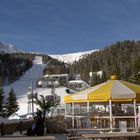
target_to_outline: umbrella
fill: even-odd
[[[132,83],[127,82],[120,80],[115,79],[117,78],[111,78],[113,79],[109,80],[106,82],[90,88],[76,93],[71,95],[65,96],[64,101],[66,102],[64,103],[79,102],[108,102],[110,100],[116,102],[125,102],[134,101],[132,100],[136,99],[136,102],[140,102],[140,86]]]

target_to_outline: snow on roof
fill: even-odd
[[[51,75],[45,75],[42,77],[67,77],[69,75],[67,74],[55,74]]]
[[[69,82],[70,84],[73,83],[86,83],[82,80],[70,80]]]
[[[17,119],[21,119],[21,117],[18,117],[20,116],[16,113],[14,113],[7,118],[10,120]]]

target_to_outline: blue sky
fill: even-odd
[[[43,52],[49,54],[59,54],[75,52],[97,49],[106,47],[118,41],[127,40],[140,40],[140,0],[0,0],[0,42],[9,43],[15,45],[19,49],[24,51]]]

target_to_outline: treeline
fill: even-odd
[[[52,75],[53,74],[62,74],[69,73],[69,69],[68,65],[63,62],[61,62],[57,60],[50,57],[48,59],[44,57],[43,56],[43,61],[46,65],[46,67],[43,72],[44,76],[46,74]]]
[[[25,73],[28,69],[32,67],[32,61],[34,58],[35,57],[31,54],[25,53],[27,54],[23,53],[15,53],[11,54],[0,54],[0,85],[2,86],[4,84],[9,84],[15,81],[16,80]]]
[[[89,72],[92,72],[103,71],[103,77],[104,75],[103,81],[106,79],[110,79],[110,77],[112,74],[116,74],[119,78],[120,79],[128,81],[131,81],[135,83],[140,83],[139,75],[140,73],[140,41],[128,41],[130,40],[126,41],[118,42],[117,43],[103,49],[99,51],[93,53],[84,57],[84,58],[79,60],[78,62],[74,62],[70,67],[70,73],[73,74],[77,74],[77,73],[81,74],[82,79],[88,82],[89,82]],[[93,78],[92,82],[95,82],[97,85],[99,82],[103,82],[98,80],[101,78],[94,75]]]
[[[129,81],[140,85],[140,56],[135,62],[133,65],[132,70],[132,74],[129,79]]]

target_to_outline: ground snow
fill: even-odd
[[[20,98],[18,98],[19,104],[20,104],[20,108],[18,112],[16,112],[20,115],[22,115],[27,114],[27,110],[28,106],[27,101],[27,97],[25,94],[24,96],[20,96]],[[61,105],[63,108],[64,104],[64,96],[68,95],[65,91],[66,88],[64,87],[57,87],[55,91],[56,94],[61,97]],[[37,92],[39,97],[39,95],[42,95],[46,96],[47,95],[51,95],[51,88],[36,88],[35,92]],[[35,110],[36,111],[37,106],[35,105],[34,104]]]

